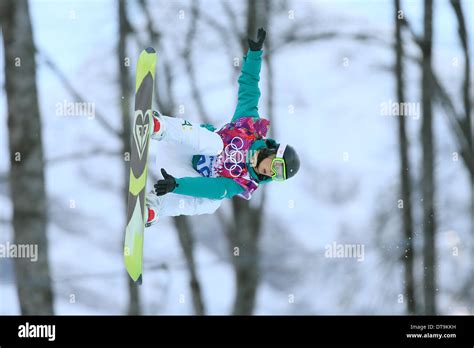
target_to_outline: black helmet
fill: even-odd
[[[258,154],[256,167],[258,167],[262,161],[270,156],[274,155],[275,157],[272,162],[273,180],[282,181],[294,176],[298,172],[300,165],[299,157],[292,146],[285,144],[278,144],[272,139],[265,139],[266,147],[262,148]],[[263,175],[257,174],[261,181],[270,179]]]
[[[300,167],[300,160],[298,155],[293,147],[289,145],[281,144],[277,152],[277,157],[281,147],[283,151],[283,156],[282,156],[285,162],[285,166],[286,176],[287,179],[293,177],[298,171]]]

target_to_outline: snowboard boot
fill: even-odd
[[[154,110],[153,113],[153,133],[151,134],[151,138],[159,141],[160,140],[165,136],[165,124],[163,120],[162,116],[159,112]]]
[[[145,227],[149,227],[157,223],[158,222],[159,214],[163,197],[159,196],[157,196],[153,191],[146,195],[146,199],[147,217]]]

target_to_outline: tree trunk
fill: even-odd
[[[38,255],[37,262],[31,262],[29,258],[15,258],[15,270],[20,307],[22,315],[53,315],[53,296],[48,259],[47,220],[47,201],[44,174],[44,162],[40,115],[37,97],[35,52],[28,0],[2,0],[1,23],[3,32],[5,71],[5,81],[8,109],[8,125],[10,160],[10,186],[13,209],[14,242],[17,246],[25,244],[37,247]]]
[[[409,146],[406,133],[405,118],[401,114],[398,119],[399,154],[400,158],[401,197],[403,204],[402,214],[404,235],[405,242],[403,259],[404,265],[404,288],[407,314],[416,314],[416,306],[414,286],[413,257],[413,225],[411,199],[411,188],[409,168]],[[395,24],[396,28],[395,35],[396,47],[395,45],[396,61],[395,71],[396,77],[396,86],[397,100],[400,105],[405,102],[404,70],[403,59],[404,52],[401,34],[401,25],[399,17],[401,9],[400,6],[400,0],[395,0]]]
[[[126,155],[128,159],[130,155],[131,128],[130,119],[131,121],[130,95],[132,91],[130,83],[129,66],[126,65],[126,49],[127,37],[130,32],[130,25],[128,21],[127,14],[126,4],[125,0],[118,0],[119,34],[119,38],[117,54],[117,60],[120,85],[122,124],[122,152],[124,155],[124,162],[123,168],[125,181],[122,195],[124,200],[124,216],[126,216],[127,208],[129,169],[129,162],[125,160]],[[127,311],[129,315],[140,315],[140,308],[138,287],[127,274],[129,297],[128,309]]]
[[[172,218],[177,231],[181,247],[185,257],[190,279],[190,287],[194,311],[198,315],[205,315],[205,307],[200,284],[196,268],[194,253],[194,240],[192,234],[192,230],[187,216],[180,216]],[[156,99],[157,103],[161,108],[163,114],[172,116],[176,105],[173,90],[174,77],[171,71],[171,65],[163,55],[164,74],[163,78],[166,82],[167,94],[165,99],[162,90],[156,89]],[[155,29],[145,0],[140,0],[139,4],[145,14],[147,26],[146,25],[152,44],[159,46],[159,41],[162,36],[161,32]],[[193,2],[191,10],[192,22],[189,30],[195,30],[198,16],[199,16],[199,2]],[[187,37],[187,44],[191,45],[195,36],[188,32]],[[200,97],[200,94],[193,94],[193,98]],[[164,99],[167,100],[165,104]]]
[[[188,219],[186,216],[178,216],[174,218],[175,225],[177,230],[180,243],[185,257],[190,279],[190,287],[193,303],[194,313],[197,315],[205,315],[205,306],[203,301],[201,288],[196,268],[194,257],[194,241]]]
[[[274,79],[273,58],[273,54],[264,54],[263,58],[266,66],[266,87],[267,91],[266,95],[267,101],[267,114],[264,116],[267,117],[271,124],[273,124],[274,106],[274,97],[275,93],[274,88]],[[265,26],[267,31],[270,33],[272,32],[270,27],[271,23],[271,15],[269,15],[271,8],[271,4],[269,0],[264,0],[265,11],[267,14]],[[265,52],[272,52],[272,36],[271,34],[266,37],[265,42]],[[277,135],[275,127],[271,127],[267,136],[273,138],[277,138]]]
[[[474,155],[474,131],[473,122],[471,118],[471,91],[470,87],[471,79],[471,67],[468,43],[468,36],[462,6],[460,0],[450,0],[458,22],[458,34],[463,49],[464,59],[464,79],[462,88],[464,109],[465,116],[464,123],[466,131],[468,134],[467,140],[472,154]],[[470,173],[471,191],[471,239],[472,237],[471,246],[471,255],[474,255],[474,174]],[[471,257],[471,269],[470,302],[474,306],[474,257]]]
[[[233,256],[233,263],[235,271],[236,293],[233,311],[233,315],[248,315],[252,314],[254,309],[257,290],[260,278],[259,270],[260,271],[258,242],[259,240],[262,208],[250,208],[249,201],[237,198],[232,201],[235,221],[229,232]]]
[[[422,164],[423,168],[423,182],[422,186],[423,198],[423,216],[424,248],[423,252],[424,258],[424,286],[425,314],[430,315],[436,315],[436,254],[435,243],[436,221],[434,201],[435,193],[434,162],[434,140],[432,120],[432,93],[431,80],[432,58],[432,34],[433,0],[424,0],[424,33],[422,54],[422,102],[423,116],[421,133],[423,154]]]
[[[255,305],[257,291],[260,279],[260,270],[259,249],[258,245],[263,217],[265,200],[264,195],[258,207],[252,208],[249,202],[237,197],[232,200],[234,216],[234,223],[228,233],[233,260],[233,264],[235,272],[236,295],[234,300],[233,315],[249,315],[253,313]],[[270,8],[270,3],[266,0],[262,0],[256,1],[248,0],[247,5],[247,36],[251,37],[255,37],[259,26],[266,26],[268,22],[268,15]],[[246,53],[247,47],[247,43],[245,42],[244,54]]]

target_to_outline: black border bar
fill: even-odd
[[[343,344],[347,345],[364,344],[406,344],[420,346],[434,346],[441,345],[474,347],[474,316],[468,316],[205,316],[201,317],[195,316],[0,316],[0,347],[5,348],[16,345],[21,345],[96,344],[129,344],[133,345],[165,343],[178,344],[226,344],[230,343],[253,344],[295,344],[299,343],[318,344]],[[18,336],[20,325],[55,325],[55,340],[51,342],[46,338],[22,338]],[[407,334],[427,334],[431,337],[408,338]],[[455,337],[434,338],[433,334],[448,334]]]

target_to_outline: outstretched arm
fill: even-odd
[[[231,179],[223,177],[214,178],[206,177],[184,177],[176,179],[178,184],[173,193],[203,198],[218,199],[231,198],[236,195],[244,192],[244,188]]]
[[[265,29],[261,28],[258,30],[257,41],[249,40],[249,50],[247,54],[244,58],[241,74],[238,80],[239,85],[238,96],[238,102],[232,121],[233,122],[239,118],[245,116],[259,117],[258,110],[258,102],[261,94],[258,85],[263,53],[262,49],[266,34]]]
[[[175,178],[163,169],[161,171],[164,178],[163,180],[159,180],[155,185],[155,191],[157,195],[163,195],[170,192],[178,194],[196,197],[214,199],[218,199],[231,198],[236,195],[244,192],[244,188],[233,180],[229,178],[220,177],[216,178],[202,177],[191,177]]]

